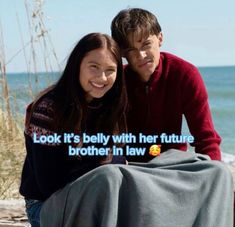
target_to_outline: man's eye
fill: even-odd
[[[125,50],[125,53],[129,53],[135,51],[135,49],[133,48],[129,48]]]
[[[143,47],[146,48],[147,48],[151,47],[151,43],[145,43]]]

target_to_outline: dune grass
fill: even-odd
[[[11,118],[12,127],[10,130],[7,124],[9,120],[4,113],[0,109],[0,168],[0,199],[15,199],[20,198],[19,190],[19,186],[22,167],[25,156],[25,150],[23,134],[23,129],[19,128],[18,125],[19,121],[21,121],[24,119],[12,120]]]
[[[8,59],[6,59],[5,51],[4,32],[0,23],[0,199],[19,198],[20,196],[18,191],[19,187],[21,172],[25,155],[25,150],[22,124],[23,126],[23,116],[19,116],[19,108],[15,108],[15,101],[17,107],[22,104],[17,103],[19,96],[14,97],[7,80],[7,64],[13,61],[19,53],[24,59],[27,66],[25,69],[28,75],[32,75],[37,84],[38,82],[38,68],[40,68],[37,59],[43,59],[42,67],[44,67],[43,72],[54,72],[61,71],[61,68],[58,57],[46,25],[47,17],[44,11],[44,0],[25,0],[24,2],[27,21],[26,26],[23,26],[26,30],[22,30],[20,18],[17,13],[17,22],[19,30],[19,36],[23,46],[12,56]],[[24,91],[31,96],[35,92],[32,87],[31,79],[28,80],[29,91],[20,88],[20,95],[24,96]],[[24,41],[23,34],[24,32],[26,36],[28,41]],[[28,33],[27,31],[27,25],[28,23]]]

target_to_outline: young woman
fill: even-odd
[[[82,144],[82,134],[91,135],[97,133],[102,133],[106,135],[118,134],[126,131],[125,120],[125,111],[127,103],[126,92],[123,78],[121,57],[118,46],[112,38],[107,35],[98,33],[91,33],[82,38],[77,44],[71,53],[64,71],[58,82],[44,91],[27,109],[25,132],[25,140],[27,153],[22,173],[20,192],[25,198],[26,202],[26,209],[29,221],[33,227],[40,226],[40,210],[45,201],[55,192],[71,182],[97,167],[106,163],[126,163],[123,157],[112,156],[111,152],[104,156],[100,155],[89,156],[73,155],[69,155],[68,150],[68,146],[79,147],[86,147],[90,144]],[[63,138],[65,133],[69,134],[80,135],[80,142],[76,144],[70,143],[64,143]],[[42,143],[40,138],[44,137],[56,136],[58,140]],[[112,143],[110,142],[107,146],[108,150]],[[99,148],[99,143],[94,145]]]

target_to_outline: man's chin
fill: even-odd
[[[155,71],[153,70],[149,70],[144,72],[142,71],[137,72],[141,79],[141,80],[146,81],[148,81],[153,73]]]

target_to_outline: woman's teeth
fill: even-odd
[[[99,88],[103,88],[105,85],[104,84],[100,84],[93,82],[90,83],[95,87]]]

